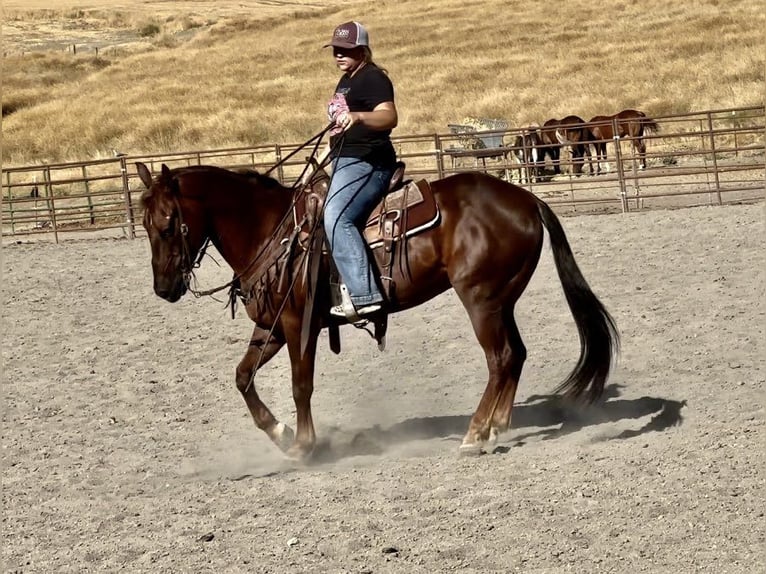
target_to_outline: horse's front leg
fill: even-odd
[[[305,350],[301,351],[301,320],[288,318],[283,323],[291,363],[292,375],[292,389],[294,401],[296,408],[296,433],[294,442],[287,452],[288,456],[297,460],[305,460],[313,453],[316,439],[310,403],[313,392],[313,381],[318,337],[320,328],[317,320],[313,321],[309,333]]]
[[[268,331],[256,326],[251,337],[247,352],[238,365],[236,371],[236,384],[244,399],[257,427],[265,432],[274,443],[285,453],[293,443],[293,432],[289,427],[278,421],[258,396],[254,383],[254,378],[258,368],[267,363],[284,346],[284,341],[278,333],[272,334],[271,338],[267,343]]]

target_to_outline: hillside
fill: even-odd
[[[575,0],[556,7],[533,1],[482,0],[469,4],[456,0],[337,2],[148,2],[139,12],[128,3],[105,0],[74,4],[68,0],[46,4],[16,0],[5,5],[3,96],[3,162],[4,166],[105,157],[114,149],[138,153],[301,141],[317,131],[325,121],[324,104],[339,77],[328,51],[320,49],[337,23],[355,18],[368,26],[376,61],[388,70],[396,87],[400,117],[399,134],[438,132],[468,116],[497,117],[517,126],[574,113],[585,118],[633,107],[654,115],[763,103],[764,93],[764,34],[766,20],[760,0],[669,4],[655,0],[611,2],[606,6]]]

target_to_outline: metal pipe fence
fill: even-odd
[[[593,141],[606,143],[607,154],[601,175],[595,174],[595,154],[577,159],[566,146],[562,147],[557,175],[551,161],[525,162],[529,151],[526,142],[516,146],[517,136],[528,134],[533,127],[475,132],[489,141],[502,142],[498,147],[473,149],[461,146],[461,134],[449,133],[423,134],[392,138],[400,159],[407,163],[407,178],[439,179],[467,169],[487,172],[530,189],[561,213],[626,212],[631,210],[763,200],[766,195],[766,155],[763,149],[766,121],[763,105],[652,118],[661,126],[658,133],[644,134],[647,168],[641,169],[635,138],[628,137]],[[129,156],[79,162],[7,168],[2,176],[2,236],[50,234],[57,243],[68,231],[117,230],[130,239],[141,233],[139,200],[143,187],[137,176],[135,162],[142,161],[155,173],[163,163],[172,168],[195,165],[215,165],[232,169],[248,168],[264,171],[298,148],[299,143]],[[286,186],[297,180],[305,164],[305,154],[298,153],[272,174]]]

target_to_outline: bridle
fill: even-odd
[[[197,254],[193,259],[188,242],[189,229],[183,218],[180,202],[174,194],[173,198],[178,219],[178,227],[181,238],[181,249],[182,253],[181,270],[184,284],[188,292],[198,298],[205,296],[211,296],[225,289],[229,289],[229,303],[234,313],[234,302],[239,292],[240,280],[246,276],[260,263],[262,258],[274,241],[279,239],[280,231],[293,210],[298,200],[297,194],[294,194],[293,201],[274,230],[271,237],[263,245],[259,251],[243,270],[226,283],[210,289],[200,290],[195,287],[196,281],[194,270],[199,268],[211,241],[210,235],[206,236],[204,242]],[[264,174],[267,175],[310,144],[315,142],[312,152],[312,157],[318,148],[324,135],[336,125],[333,121],[322,130],[269,168]],[[293,193],[311,165],[307,163],[303,170],[291,189]],[[296,222],[296,227],[292,233],[296,236],[302,222]],[[314,173],[325,166],[317,165],[314,169]],[[342,145],[342,137],[335,147]],[[292,243],[288,240],[288,249]]]
[[[194,259],[188,244],[189,227],[184,221],[180,203],[177,196],[172,196],[178,219],[178,232],[180,233],[182,254],[181,271],[185,288],[196,297],[209,296],[228,288],[229,290],[228,304],[234,318],[237,296],[243,297],[239,281],[261,262],[262,257],[278,238],[281,230],[287,220],[294,211],[299,194],[294,193],[311,164],[314,171],[308,181],[312,180],[315,174],[325,167],[326,160],[321,164],[307,163],[293,187],[293,198],[291,204],[269,238],[248,265],[229,282],[211,289],[199,290],[192,286],[196,281],[193,271],[199,267],[211,241],[210,234],[206,235],[204,242]],[[265,172],[267,174],[314,141],[313,157],[317,150],[324,134],[336,125],[331,121],[324,129],[286,156]],[[301,273],[294,273],[281,304],[276,312],[275,318],[265,340],[267,342],[271,340],[279,318],[290,300],[290,296]],[[286,242],[285,253],[279,257],[289,258],[294,242],[305,220],[296,223]],[[266,345],[262,347],[251,378],[244,392],[246,393],[254,382],[254,376],[260,366],[264,356]],[[321,217],[321,212],[310,230],[309,246],[314,242]],[[342,134],[335,143],[331,151],[336,151],[343,146],[346,136]],[[299,265],[303,265],[310,252],[310,247],[301,253]],[[301,354],[305,349],[302,333]],[[332,183],[332,173],[329,179],[328,186]],[[304,315],[304,332],[306,316]]]
[[[196,282],[194,274],[194,270],[200,267],[203,258],[210,243],[210,237],[206,237],[205,241],[193,261],[188,242],[189,227],[183,220],[183,215],[178,198],[174,194],[173,199],[178,220],[178,228],[181,240],[181,271],[185,288],[196,297],[201,297],[207,293],[196,290],[191,284]],[[221,289],[217,289],[210,294],[214,293]]]

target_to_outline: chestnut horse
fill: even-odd
[[[643,138],[645,133],[653,134],[659,132],[659,125],[652,119],[647,117],[645,113],[637,110],[627,109],[610,116],[596,116],[591,119],[589,128],[594,140],[593,145],[595,149],[596,158],[599,174],[601,170],[601,162],[605,163],[607,168],[606,143],[614,139],[627,137],[631,140],[634,152],[639,158],[640,169],[646,169],[646,146]]]
[[[581,117],[574,115],[570,115],[563,118],[557,122],[555,132],[556,137],[561,146],[569,145],[571,151],[572,173],[580,175],[583,171],[584,159],[587,156],[590,173],[594,172],[591,158],[590,145],[593,137],[585,122]]]
[[[207,165],[170,169],[165,164],[154,179],[145,164],[137,163],[138,175],[147,188],[142,194],[143,222],[151,246],[154,292],[171,303],[179,300],[189,289],[189,276],[208,238],[240,279],[240,293],[255,293],[243,299],[249,317],[256,323],[246,353],[236,369],[236,383],[257,426],[292,459],[309,458],[316,442],[311,409],[317,340],[321,330],[340,320],[329,315],[329,260],[326,254],[317,259],[320,279],[315,290],[301,272],[305,251],[298,249],[293,264],[291,290],[280,289],[274,264],[286,253],[284,240],[296,232],[291,210],[303,192],[285,187],[273,178],[255,172],[241,173]],[[522,188],[483,173],[464,172],[430,183],[440,214],[440,223],[407,239],[405,255],[397,261],[392,273],[396,291],[386,310],[391,313],[414,307],[453,287],[467,311],[476,336],[485,353],[489,374],[487,386],[460,445],[460,454],[476,454],[488,449],[502,432],[509,428],[515,394],[527,352],[514,319],[514,308],[537,266],[543,244],[543,228],[547,228],[556,267],[580,337],[580,357],[570,376],[556,389],[569,397],[596,400],[601,396],[620,342],[614,321],[590,288],[579,269],[558,218],[546,203]],[[258,367],[268,361],[286,344],[290,359],[297,428],[295,433],[273,415],[259,397],[252,380]],[[306,321],[307,295],[315,302]],[[302,340],[304,329],[309,329],[308,340]],[[374,254],[380,260],[382,248]]]

